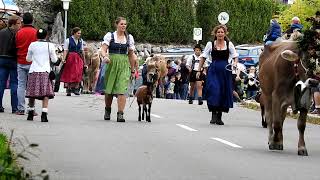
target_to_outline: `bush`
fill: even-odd
[[[192,41],[192,32],[194,25],[193,0],[179,0],[173,1],[165,0],[167,1],[159,0],[121,0],[123,1],[113,0],[108,1],[102,0],[90,0],[89,4],[87,0],[79,0],[75,1],[72,1],[70,5],[69,16],[69,21],[68,25],[69,29],[78,25],[83,30],[82,33],[85,39],[97,40],[101,40],[106,33],[106,32],[115,30],[113,24],[116,17],[121,16],[126,17],[128,22],[128,30],[134,37],[136,41],[142,42],[146,41],[150,42],[165,43],[173,42],[176,43],[186,43]]]
[[[244,43],[252,43],[261,42],[264,35],[268,29],[270,20],[273,14],[276,9],[275,4],[272,0],[222,0],[199,0],[197,6],[197,19],[199,26],[203,28],[203,38],[205,42],[211,39],[211,32],[214,26],[219,25],[218,18],[217,18],[220,12],[227,12],[231,18],[227,24],[229,32],[229,36],[232,41],[237,44]]]

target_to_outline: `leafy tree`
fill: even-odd
[[[306,21],[306,18],[313,16],[314,16],[316,11],[320,9],[320,0],[296,0],[293,5],[292,5],[287,9],[280,14],[279,21],[281,24],[283,30],[285,30],[289,27],[291,23],[291,19],[296,16],[299,17],[299,18],[301,22],[304,26],[304,29],[310,29],[308,28],[312,25],[310,23]]]

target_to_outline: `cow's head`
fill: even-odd
[[[158,80],[159,77],[158,72],[158,68],[157,68],[155,59],[153,57],[149,59],[148,59],[146,63],[147,65],[147,83],[151,85],[155,85]]]

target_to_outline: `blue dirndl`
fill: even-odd
[[[234,107],[233,106],[233,96],[232,91],[233,93],[232,82],[232,74],[230,71],[226,70],[226,66],[228,65],[228,61],[226,60],[214,60],[209,67],[206,82],[206,95],[208,108],[210,112],[215,111],[228,112],[230,108]]]

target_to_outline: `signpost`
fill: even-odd
[[[202,28],[194,28],[193,33],[193,38],[196,42],[197,40],[197,45],[201,39],[202,41]]]
[[[228,23],[229,19],[229,14],[225,12],[221,12],[218,16],[218,21],[221,22],[219,23],[224,25]]]

